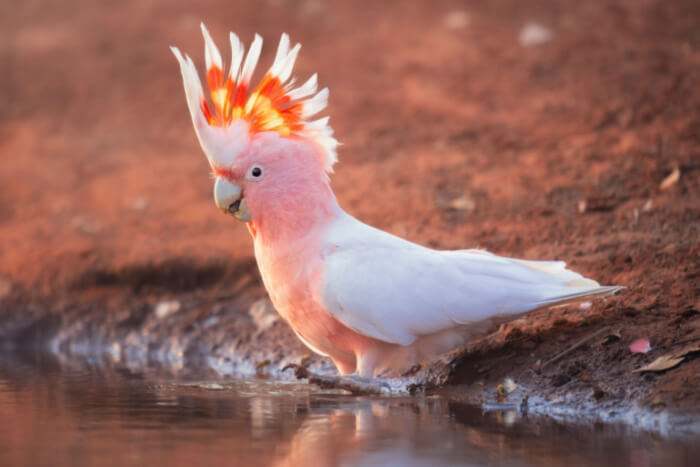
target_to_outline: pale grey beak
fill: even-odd
[[[215,181],[214,190],[214,195],[215,205],[226,214],[231,215],[241,221],[245,222],[249,222],[251,218],[240,187],[221,177],[217,177]]]

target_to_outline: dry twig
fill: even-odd
[[[604,332],[609,330],[611,326],[605,326],[584,338],[575,343],[563,351],[553,357],[539,366],[540,371],[547,366],[559,360],[570,353],[589,341],[598,336]]]

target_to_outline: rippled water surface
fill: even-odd
[[[700,458],[698,439],[667,439],[618,425],[569,426],[547,419],[517,416],[514,412],[487,412],[460,402],[457,396],[438,396],[379,398],[362,398],[317,391],[305,384],[259,380],[208,380],[201,378],[173,378],[160,371],[136,374],[126,369],[40,362],[5,358],[0,359],[0,466],[47,465],[55,466],[146,465],[298,465],[309,466],[336,465],[588,465],[645,466],[698,465],[691,461]]]

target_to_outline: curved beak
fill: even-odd
[[[214,195],[215,205],[226,214],[231,215],[237,219],[244,222],[249,222],[251,218],[240,187],[221,177],[216,177],[214,188]]]

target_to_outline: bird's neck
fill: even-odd
[[[324,232],[330,224],[342,211],[328,183],[324,181],[297,191],[291,195],[281,196],[261,210],[248,225],[250,231],[257,244],[272,247],[289,246],[295,243],[299,244],[316,237]]]

